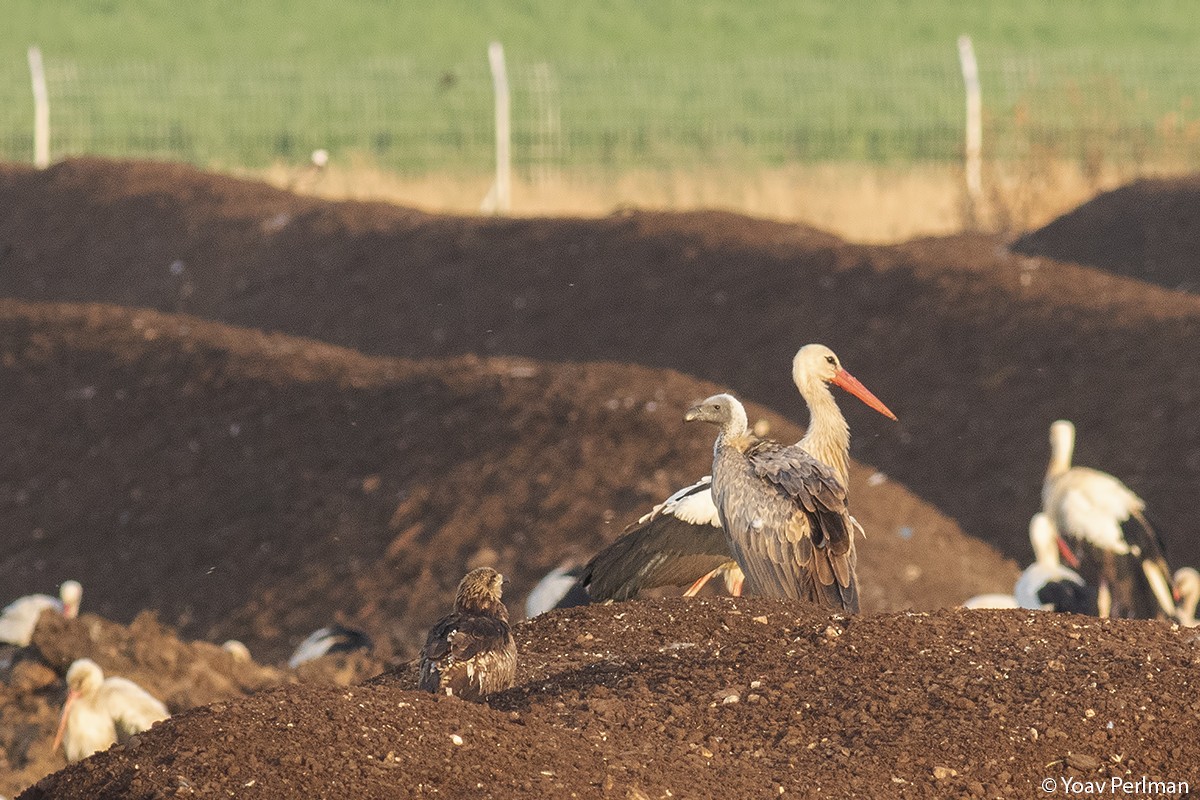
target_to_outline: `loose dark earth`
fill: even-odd
[[[979,592],[1007,591],[1028,554],[1027,519],[1037,509],[1049,422],[1067,416],[1079,426],[1078,462],[1116,473],[1152,504],[1175,567],[1200,560],[1195,525],[1200,469],[1200,297],[1144,283],[1147,254],[1183,247],[1141,210],[1147,198],[1184,216],[1197,205],[1186,182],[1148,185],[1073,212],[1087,241],[1047,257],[1009,254],[1004,238],[973,235],[866,248],[811,229],[722,214],[627,213],[600,220],[501,220],[437,217],[381,204],[329,203],[172,165],[73,160],[41,172],[0,166],[0,525],[0,602],[75,577],[84,583],[84,617],[72,623],[45,617],[33,644],[0,677],[0,794],[13,794],[66,763],[50,749],[67,663],[84,655],[154,691],[178,715],[133,740],[45,779],[24,797],[484,797],[925,796],[1032,797],[1043,777],[1120,775],[1200,782],[1195,746],[1200,720],[1200,647],[1169,626],[1017,612],[938,611]],[[410,657],[468,567],[492,565],[512,579],[506,598],[516,619],[532,583],[566,557],[584,558],[670,491],[708,472],[712,433],[681,424],[688,403],[719,389],[737,392],[780,440],[798,439],[804,411],[789,378],[790,355],[806,341],[824,341],[902,420],[894,424],[842,396],[853,431],[852,509],[869,534],[860,551],[864,615],[846,621],[773,601],[669,598],[555,613],[518,626],[519,684],[484,707],[415,693]],[[335,619],[366,629],[379,644],[374,654],[326,659],[297,671],[234,662],[217,644],[238,637],[262,664],[278,666],[306,633]],[[1086,255],[1104,235],[1121,244],[1106,262]]]

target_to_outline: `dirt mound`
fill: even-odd
[[[0,582],[15,593],[47,588],[72,575],[85,582],[84,608],[121,621],[148,607],[195,639],[242,639],[262,661],[280,662],[307,633],[335,618],[368,630],[381,657],[411,656],[432,621],[445,612],[458,579],[470,566],[494,565],[513,580],[507,599],[515,611],[541,574],[564,558],[589,554],[655,502],[708,470],[713,434],[682,423],[682,408],[717,388],[669,371],[611,364],[560,365],[515,359],[412,361],[366,356],[327,345],[151,311],[0,301],[0,436],[12,444],[0,457],[4,476],[0,526],[12,532],[13,551],[0,566]],[[1011,586],[1015,568],[895,483],[853,466],[854,512],[871,534],[860,550],[864,608],[933,608]],[[795,440],[801,431],[774,413],[751,406],[782,440]]]
[[[1014,252],[1088,265],[1176,289],[1200,293],[1200,266],[1195,255],[1200,251],[1200,175],[1182,178],[1141,180],[1100,195],[1042,228],[1020,237],[1011,247]]]
[[[368,352],[410,357],[507,354],[554,361],[618,361],[682,370],[798,417],[803,413],[786,373],[799,344],[823,340],[900,415],[901,423],[889,426],[853,401],[842,402],[855,433],[854,455],[887,473],[1011,556],[1026,560],[1028,519],[1039,504],[1048,424],[1063,416],[1079,425],[1078,461],[1113,472],[1146,497],[1165,529],[1175,563],[1200,561],[1200,539],[1194,536],[1194,487],[1200,478],[1200,359],[1200,300],[1093,269],[1011,254],[998,237],[964,236],[885,247],[854,246],[800,227],[722,214],[627,213],[600,220],[497,220],[432,216],[380,204],[324,202],[176,166],[79,160],[38,172],[13,167],[0,174],[0,293],[21,298],[118,302],[193,313],[248,326],[305,335]]]
[[[21,798],[212,796],[411,797],[437,795],[490,797],[829,796],[982,797],[1033,796],[1046,778],[1200,780],[1187,746],[1200,734],[1200,707],[1195,688],[1200,649],[1162,623],[1116,622],[1032,612],[941,612],[834,618],[780,600],[658,600],[557,612],[516,627],[521,659],[519,685],[483,706],[413,692],[411,670],[347,689],[291,686],[177,715],[130,742],[48,777]]]
[[[92,657],[107,673],[132,679],[164,702],[174,714],[207,703],[231,699],[285,683],[303,682],[348,685],[378,674],[386,666],[380,661],[360,653],[324,657],[287,671],[240,660],[212,642],[182,642],[173,629],[160,623],[152,612],[143,612],[127,627],[88,613],[72,621],[46,612],[36,628],[31,648],[17,652],[11,665],[0,669],[0,793],[8,797],[67,764],[61,751],[51,747],[66,692],[63,676],[75,658]]]

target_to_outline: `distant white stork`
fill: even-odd
[[[100,667],[92,659],[82,658],[72,663],[66,674],[68,693],[53,746],[56,750],[61,742],[68,761],[74,762],[111,746],[120,736],[130,736],[148,729],[151,725],[168,717],[169,713],[162,703],[132,681],[118,677],[105,677]]]
[[[1160,537],[1146,517],[1144,501],[1114,476],[1097,470],[1072,465],[1076,428],[1068,420],[1057,420],[1050,427],[1050,457],[1043,487],[1043,510],[1055,527],[1063,544],[1063,553],[1087,583],[1099,589],[1099,615],[1126,618],[1176,618],[1177,611],[1172,598],[1171,578]]]
[[[78,616],[82,593],[82,585],[78,582],[71,579],[60,584],[60,592],[58,598],[43,594],[34,594],[21,597],[6,606],[0,614],[0,642],[12,644],[24,647],[29,645],[37,622],[42,612],[48,609],[56,610],[69,620]]]
[[[989,594],[972,597],[962,604],[964,608],[980,609],[1021,608],[1039,610],[1048,610],[1093,615],[1097,614],[1095,587],[1088,587],[1078,573],[1060,564],[1059,555],[1058,535],[1045,514],[1039,513],[1034,515],[1030,522],[1029,535],[1035,559],[1021,574],[1015,584],[1013,595]]]
[[[1033,516],[1030,523],[1029,537],[1036,560],[1022,572],[1014,587],[1014,596],[1021,608],[1064,611],[1097,615],[1095,590],[1089,590],[1083,578],[1075,571],[1062,565],[1059,558],[1060,551],[1057,533],[1046,514],[1038,513]]]
[[[1195,627],[1200,624],[1196,618],[1197,605],[1200,604],[1200,572],[1191,567],[1184,567],[1176,571],[1174,575],[1175,585],[1175,598],[1178,602],[1179,623],[1187,627]]]

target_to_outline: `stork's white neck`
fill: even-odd
[[[1052,424],[1050,431],[1050,457],[1047,472],[1047,477],[1055,477],[1068,471],[1072,464],[1075,435],[1074,426],[1063,419]]]
[[[827,383],[818,379],[802,377],[796,380],[797,388],[808,406],[810,414],[810,423],[804,436],[798,445],[815,458],[833,468],[844,487],[848,488],[850,429]]]
[[[1031,521],[1029,534],[1032,548],[1034,552],[1036,563],[1047,569],[1054,569],[1060,566],[1060,561],[1058,545],[1058,534],[1047,516],[1039,513],[1035,515]]]

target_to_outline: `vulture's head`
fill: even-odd
[[[729,394],[717,394],[710,397],[688,409],[684,418],[686,422],[697,421],[707,422],[716,425],[727,431],[736,432],[745,431],[747,424],[747,417],[743,406],[736,398]]]
[[[508,617],[501,601],[504,579],[503,575],[490,567],[482,567],[471,571],[459,582],[455,600],[455,610],[459,612],[468,611],[487,613],[498,613],[502,611]]]

